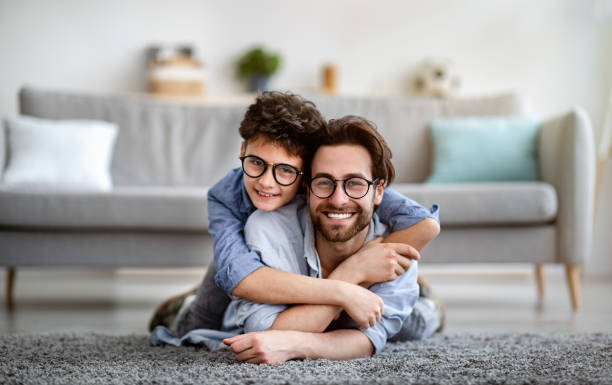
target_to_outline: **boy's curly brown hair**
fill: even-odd
[[[316,133],[326,126],[326,121],[318,110],[313,102],[306,100],[300,96],[288,92],[266,91],[259,94],[254,104],[250,105],[241,123],[239,130],[240,134],[247,144],[251,141],[258,139],[262,136],[286,149],[289,154],[301,156],[305,163],[309,162],[312,152],[312,148]]]

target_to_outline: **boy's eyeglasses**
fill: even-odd
[[[298,176],[305,174],[292,165],[282,163],[276,164],[267,163],[260,157],[252,155],[238,157],[242,163],[243,172],[248,176],[252,178],[258,178],[264,174],[268,165],[272,166],[272,173],[275,180],[279,185],[288,186],[292,184],[297,180]]]
[[[338,182],[342,182],[344,190],[347,196],[354,199],[359,199],[365,196],[369,191],[370,185],[377,185],[380,178],[376,178],[372,181],[359,177],[353,177],[343,180],[338,180],[325,176],[320,176],[312,179],[310,182],[310,188],[314,195],[321,199],[325,199],[331,197],[334,193]]]

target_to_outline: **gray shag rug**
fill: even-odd
[[[482,334],[464,333],[439,335],[422,342],[388,344],[384,351],[374,357],[347,361],[309,360],[289,362],[277,365],[249,365],[235,362],[231,352],[224,350],[211,352],[197,347],[150,347],[146,335],[113,335],[90,332],[86,333],[0,334],[0,384],[150,384],[189,384],[391,384],[411,383],[420,384],[612,384],[612,333],[554,334],[531,333]]]

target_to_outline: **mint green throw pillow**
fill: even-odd
[[[426,182],[433,183],[508,181],[534,181],[539,180],[537,153],[538,134],[541,122],[533,118],[521,117],[470,117],[468,118],[440,118],[430,122],[430,129],[433,146],[433,154],[432,173]]]

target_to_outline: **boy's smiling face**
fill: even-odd
[[[264,173],[260,176],[254,178],[244,174],[244,186],[254,206],[258,209],[266,211],[272,211],[290,202],[295,196],[302,182],[302,175],[298,176],[295,182],[288,186],[283,186],[277,183],[273,175],[273,165],[278,164],[287,164],[292,166],[301,172],[303,169],[303,159],[298,155],[292,155],[283,147],[267,139],[266,137],[260,136],[247,142],[243,142],[241,149],[241,156],[253,155],[262,159],[267,165]]]

